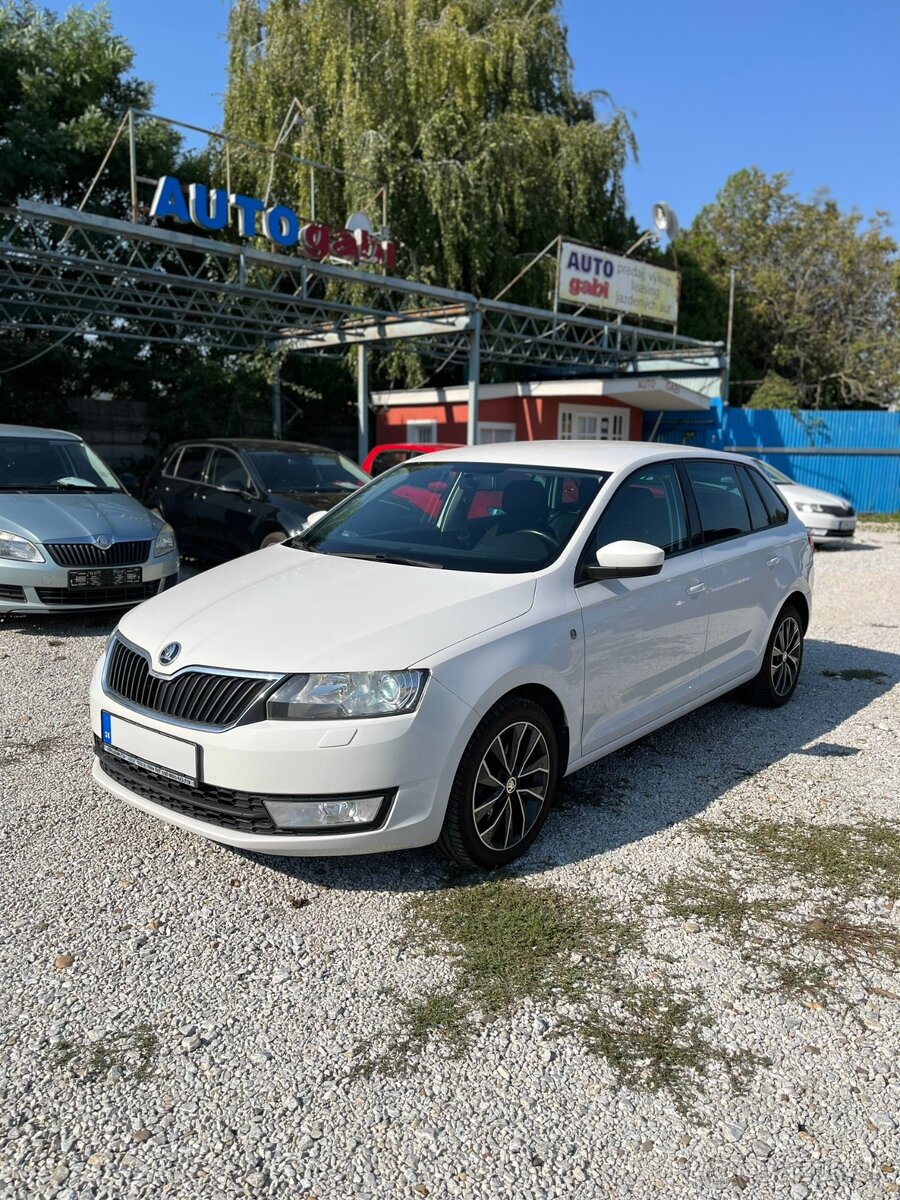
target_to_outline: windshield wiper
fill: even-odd
[[[331,552],[324,553],[334,553],[338,556],[348,558],[397,564],[437,569],[444,569],[442,564],[426,560],[387,554],[381,552],[377,553]]]

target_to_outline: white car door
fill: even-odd
[[[590,754],[688,702],[698,688],[700,665],[705,646],[708,609],[707,571],[702,549],[691,549],[685,508],[676,471],[671,463],[659,463],[637,470],[622,483],[603,512],[583,554],[575,589],[582,612],[585,644],[585,674],[582,754]],[[641,541],[663,548],[667,555],[659,576],[590,582],[584,573],[584,563],[593,561],[597,548],[619,540]]]
[[[701,677],[702,691],[710,691],[745,674],[759,662],[783,589],[779,582],[787,565],[783,555],[785,536],[783,528],[772,527],[759,495],[745,475],[743,487],[739,475],[743,468],[721,460],[689,461],[681,464],[696,502],[704,540],[703,554],[708,570],[709,596],[709,623]]]

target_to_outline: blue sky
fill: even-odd
[[[900,90],[897,61],[900,44],[900,0],[668,0],[643,0],[637,5],[596,0],[563,0],[577,88],[603,88],[632,116],[641,158],[626,171],[629,211],[644,225],[654,200],[667,200],[686,226],[735,170],[755,164],[767,172],[788,171],[794,189],[805,196],[826,185],[843,209],[856,206],[865,216],[886,209],[900,225]],[[200,126],[217,127],[225,83],[227,0],[109,0],[114,23],[136,51],[136,72],[157,85],[156,111]],[[48,6],[63,13],[70,4],[54,0]]]

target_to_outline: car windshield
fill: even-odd
[[[282,492],[351,492],[367,481],[368,477],[362,470],[345,457],[335,452],[311,451],[258,450],[249,452],[249,457],[269,491]]]
[[[793,484],[795,481],[785,474],[776,468],[765,462],[760,462],[759,465],[767,477],[776,484]]]
[[[596,472],[498,463],[434,461],[430,459],[399,465],[377,479],[287,544],[307,551],[451,570],[505,573],[529,572],[545,568],[561,553],[609,475]]]
[[[122,491],[117,479],[94,452],[82,442],[66,439],[15,437],[2,437],[0,441],[0,491],[51,492],[78,491]]]

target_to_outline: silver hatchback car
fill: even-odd
[[[62,431],[0,424],[0,615],[16,612],[48,613],[132,606],[176,583],[179,560],[173,529],[129,495],[103,461],[77,435]]]

